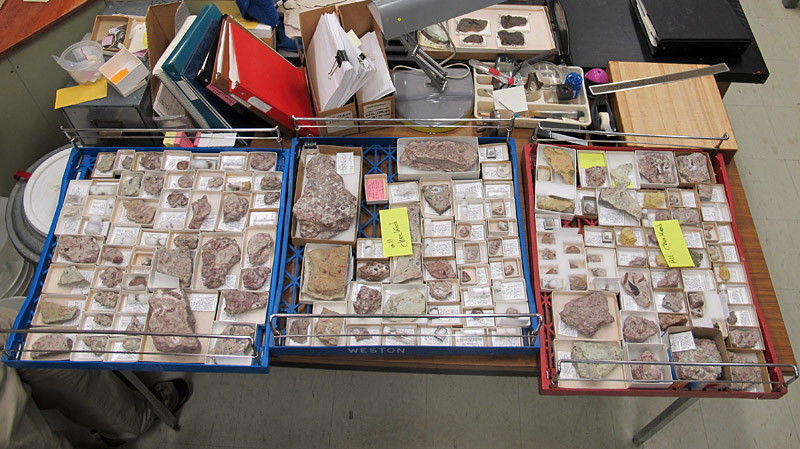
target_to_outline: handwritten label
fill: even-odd
[[[694,263],[689,252],[683,233],[677,220],[654,221],[653,227],[661,250],[666,260],[669,267],[694,267]]]
[[[366,199],[369,202],[382,202],[387,201],[385,187],[385,180],[377,178],[369,178],[364,181],[365,185]]]
[[[579,152],[578,157],[580,167],[584,169],[598,166],[601,167],[606,167],[606,162],[603,153]]]
[[[687,332],[676,333],[670,335],[670,345],[672,353],[692,350],[696,349],[694,338],[691,331],[685,331]]]
[[[508,256],[520,256],[520,248],[518,239],[514,238],[512,239],[503,239],[503,255]]]
[[[389,257],[412,255],[413,251],[407,208],[395,208],[395,209],[380,210],[380,220],[384,255]]]
[[[475,241],[480,241],[485,239],[485,235],[484,226],[483,224],[474,224],[472,227],[472,232],[470,238],[470,240]]]
[[[507,184],[485,184],[485,194],[487,198],[509,198],[513,197],[512,190],[511,186]]]
[[[559,328],[558,333],[561,335],[574,338],[578,338],[578,333],[577,329],[561,321],[559,324]]]
[[[342,175],[354,174],[354,156],[352,152],[346,152],[342,153],[336,153],[336,170],[337,174]]]

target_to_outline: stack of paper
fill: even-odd
[[[375,72],[370,76],[366,83],[357,93],[357,98],[359,102],[367,102],[379,99],[395,92],[395,89],[384,53],[378,41],[377,35],[374,31],[370,31],[360,38],[361,43],[360,48],[376,68]]]
[[[326,13],[321,16],[307,51],[308,64],[311,74],[316,97],[319,103],[320,112],[338,108],[344,106],[353,95],[366,84],[376,70],[375,64],[349,39],[334,13]]]

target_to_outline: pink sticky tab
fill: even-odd
[[[107,47],[111,45],[113,41],[113,37],[112,35],[108,35],[104,37],[101,43],[101,44],[103,47]]]
[[[383,182],[382,179],[365,179],[365,188],[367,199],[367,201],[383,201],[387,200],[383,186]]]

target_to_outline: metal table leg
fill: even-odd
[[[633,436],[633,443],[637,445],[641,445],[654,435],[698,400],[700,398],[694,397],[682,397],[677,399],[649,423]]]
[[[145,398],[151,406],[154,413],[167,425],[171,428],[177,430],[179,429],[178,419],[142,382],[132,371],[118,371],[118,373],[131,383]]]

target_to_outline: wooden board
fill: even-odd
[[[95,1],[93,0],[54,0],[46,3],[30,2],[23,2],[23,0],[7,0],[0,10],[0,57],[5,57],[8,53],[24,43],[29,39],[34,37]]]
[[[713,76],[702,77],[611,94],[610,100],[616,116],[619,132],[700,136],[721,136],[727,132],[731,137],[720,146],[726,161],[730,161],[738,147],[722,98]],[[703,65],[687,64],[668,64],[609,61],[608,72],[610,81],[615,82],[667,74],[704,67]],[[640,137],[625,137],[625,141],[638,142],[664,142],[678,144],[705,146],[714,146],[718,141],[675,139],[664,139]]]

